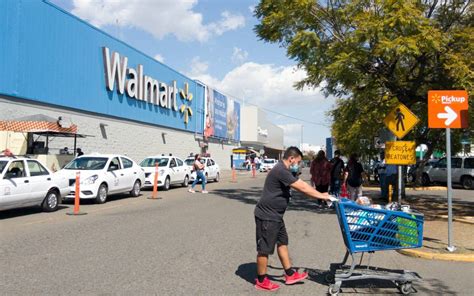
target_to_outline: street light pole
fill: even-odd
[[[300,148],[302,152],[303,149],[303,130],[304,126],[305,125],[301,124],[301,133],[300,144]]]

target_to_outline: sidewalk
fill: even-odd
[[[415,249],[400,250],[399,252],[405,255],[427,259],[457,261],[474,262],[474,198],[472,202],[466,201],[453,200],[453,217],[455,217],[453,224],[453,245],[457,248],[453,253],[449,252],[445,249],[448,245],[448,223],[446,214],[447,212],[447,203],[445,197],[431,195],[428,191],[415,193],[407,192],[406,198],[401,202],[404,204],[409,204],[411,208],[423,213],[425,215],[423,248]],[[365,188],[364,194],[370,197],[374,203],[385,204],[386,202],[380,200],[380,193],[377,189]]]

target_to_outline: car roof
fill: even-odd
[[[89,157],[102,157],[107,158],[120,157],[131,158],[129,157],[124,155],[112,154],[85,154],[83,155],[78,157],[78,158]]]

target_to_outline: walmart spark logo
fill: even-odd
[[[193,114],[193,112],[190,104],[193,98],[193,94],[189,91],[189,85],[186,81],[184,89],[180,89],[180,96],[183,101],[184,101],[182,105],[180,107],[180,113],[182,113],[184,117],[184,123],[188,125],[189,119]]]
[[[431,99],[433,103],[437,104],[441,102],[441,98],[440,95],[436,94],[435,94],[431,96]]]

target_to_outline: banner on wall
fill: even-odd
[[[204,130],[204,136],[207,138],[216,138],[230,140],[238,142],[240,139],[240,103],[228,97],[209,87],[206,87],[205,121]]]

